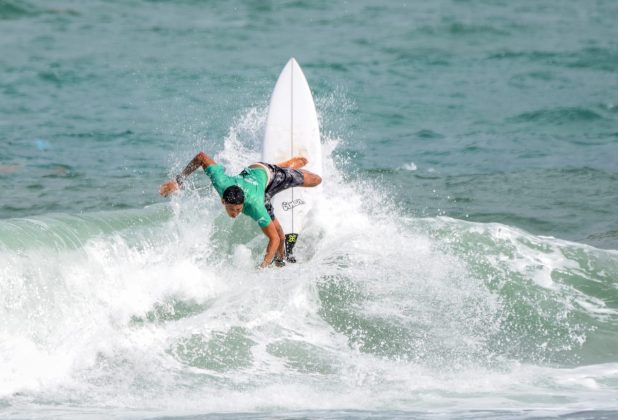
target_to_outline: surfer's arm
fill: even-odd
[[[190,175],[197,169],[201,167],[205,170],[208,166],[212,165],[216,165],[216,162],[209,156],[203,152],[199,152],[187,165],[183,170],[177,177],[177,183],[179,178],[182,180]]]
[[[280,243],[280,239],[275,225],[272,221],[266,226],[261,228],[263,232],[268,238],[269,240],[266,251],[266,254],[263,261],[260,266],[262,268],[266,268],[272,261],[279,247]]]
[[[212,158],[203,152],[199,152],[187,165],[180,174],[176,176],[175,180],[171,180],[163,184],[160,188],[160,195],[166,196],[182,187],[185,178],[192,174],[195,170],[201,167],[204,169],[211,165],[215,165],[216,163]]]

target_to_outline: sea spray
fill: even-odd
[[[481,406],[494,408],[508,400],[509,407],[541,409],[554,406],[554,395],[559,395],[565,409],[578,409],[592,402],[597,407],[610,406],[618,371],[615,348],[617,253],[559,240],[535,236],[505,225],[472,223],[444,217],[416,219],[402,213],[376,182],[353,182],[345,175],[346,165],[333,157],[341,140],[324,138],[325,180],[323,198],[297,248],[300,263],[280,269],[257,270],[266,240],[248,218],[233,220],[225,215],[212,188],[199,172],[192,177],[190,188],[164,204],[140,210],[106,212],[82,216],[59,215],[0,221],[3,237],[1,252],[0,392],[5,403],[44,406],[49,402],[79,401],[82,406],[181,412],[278,410],[303,410],[320,401],[323,408],[427,410],[447,403],[454,411]],[[264,115],[251,112],[229,133],[222,152],[214,156],[233,171],[248,163]]]

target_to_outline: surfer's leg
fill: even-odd
[[[300,171],[303,175],[303,182],[302,186],[305,187],[314,187],[318,185],[322,182],[322,178],[318,175],[312,172],[305,170],[300,170]]]
[[[275,219],[274,214],[270,200],[274,196],[280,192],[292,187],[313,187],[321,183],[321,177],[309,171],[296,169],[289,167],[281,167],[277,165],[271,165],[273,173],[273,178],[271,182],[267,187],[265,193],[265,202],[266,208],[269,212],[274,223],[275,223],[280,236],[284,233],[280,226],[279,222]],[[286,261],[294,263],[296,260],[293,254],[293,249],[298,236],[297,232],[291,232],[284,236],[285,248]]]
[[[286,238],[283,229],[278,220],[278,219],[275,218],[271,220],[274,223],[280,239],[280,244],[276,254],[281,260],[285,257],[285,249],[284,247]]]
[[[304,157],[299,156],[295,156],[290,159],[276,164],[276,166],[283,167],[288,167],[293,169],[297,169],[301,168],[307,164],[308,160]]]
[[[296,169],[289,167],[280,167],[276,165],[269,165],[272,167],[273,177],[265,192],[266,200],[267,202],[276,194],[289,188],[296,187],[314,187],[318,185],[322,182],[322,178],[318,175],[307,170],[301,169]]]
[[[271,220],[275,227],[277,231],[278,235],[280,239],[280,244],[278,249],[276,253],[276,257],[278,257],[280,261],[285,257],[285,242],[286,238],[282,227],[279,222],[276,218],[274,214],[274,210],[269,196],[265,194],[265,206],[267,211],[271,218]]]
[[[271,182],[266,188],[265,195],[270,198],[282,191],[283,191],[289,188],[303,186],[304,182],[304,176],[302,171],[288,167],[281,167],[277,165],[270,165],[273,173],[273,177]]]

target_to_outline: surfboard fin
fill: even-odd
[[[295,263],[297,262],[295,257],[293,254],[293,249],[297,241],[298,236],[299,235],[295,233],[285,234],[285,243],[286,257],[287,261],[291,263]]]

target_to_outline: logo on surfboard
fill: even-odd
[[[281,203],[283,210],[286,211],[293,209],[295,207],[305,204],[305,202],[301,199],[295,199],[295,200],[287,202],[285,202],[285,201]]]

